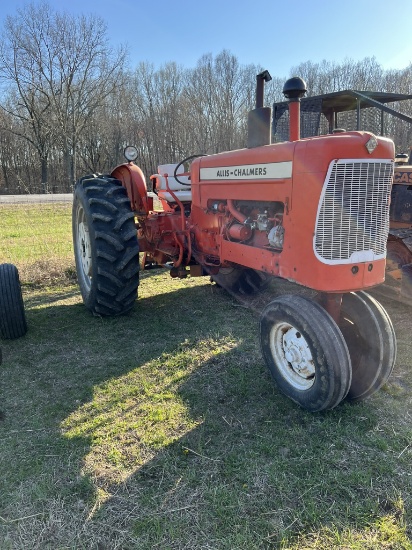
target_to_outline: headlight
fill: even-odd
[[[134,161],[137,157],[138,155],[137,148],[134,146],[127,146],[124,150],[124,155],[126,159],[130,162]]]

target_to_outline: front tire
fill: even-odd
[[[396,360],[397,346],[395,331],[388,314],[381,304],[364,291],[357,293],[345,294],[342,299],[341,314],[339,326],[345,338],[350,354],[352,366],[352,382],[346,399],[352,402],[362,401],[377,391],[388,379],[393,369]]]
[[[0,333],[3,338],[8,339],[14,339],[23,336],[27,331],[27,325],[18,271],[16,267],[12,264],[0,264]]]
[[[86,306],[93,314],[109,316],[124,314],[132,308],[137,296],[137,290],[139,282],[139,250],[133,212],[126,191],[118,180],[107,176],[88,176],[81,179],[76,185],[74,193],[72,222],[73,226],[73,238],[76,267],[79,285],[83,300]]]
[[[262,312],[260,323],[260,333],[262,354],[277,385],[284,394],[307,410],[314,412],[333,408],[339,404],[348,392],[351,381],[351,367],[349,353],[343,335],[332,318],[321,306],[303,296],[285,295],[269,303]]]

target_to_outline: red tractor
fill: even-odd
[[[73,215],[74,248],[79,284],[85,305],[96,315],[116,315],[130,311],[136,298],[139,279],[139,252],[144,253],[146,260],[171,267],[172,277],[207,275],[231,291],[258,292],[271,277],[283,278],[317,291],[316,300],[290,293],[276,298],[263,309],[260,320],[260,338],[263,357],[281,391],[310,412],[331,409],[343,400],[360,401],[374,393],[389,377],[396,359],[396,338],[390,318],[382,306],[364,290],[384,282],[389,206],[394,167],[394,146],[392,141],[368,132],[354,131],[300,140],[300,100],[306,91],[305,82],[296,76],[285,83],[283,93],[289,101],[290,133],[288,141],[271,145],[271,109],[263,106],[264,82],[271,78],[266,70],[257,75],[256,108],[248,114],[248,148],[205,156],[193,156],[175,165],[162,165],[151,178],[155,191],[163,206],[163,211],[153,211],[153,199],[148,193],[144,174],[134,162],[137,152],[132,146],[124,151],[128,162],[115,168],[109,176],[87,176],[79,179],[74,192]],[[189,159],[191,168],[183,168]]]

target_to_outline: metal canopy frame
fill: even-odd
[[[301,99],[301,117],[304,117],[305,113],[311,114],[319,126],[320,115],[323,114],[327,119],[329,126],[329,133],[332,133],[337,127],[337,119],[338,113],[356,111],[356,130],[361,130],[361,110],[374,107],[380,110],[381,116],[380,127],[381,125],[381,135],[384,135],[384,113],[387,113],[412,125],[412,117],[404,114],[386,105],[387,103],[391,103],[408,100],[412,100],[412,95],[395,93],[351,90],[345,90],[321,95],[305,97]],[[278,122],[288,109],[288,102],[275,102],[273,105],[273,133],[276,133]],[[309,135],[302,137],[309,137]]]

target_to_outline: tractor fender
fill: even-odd
[[[132,163],[129,163],[120,165],[113,170],[111,176],[119,180],[125,188],[128,196],[130,200],[132,209],[139,215],[147,215],[153,208],[153,199],[147,195],[147,187],[145,177],[141,169],[136,165]]]

